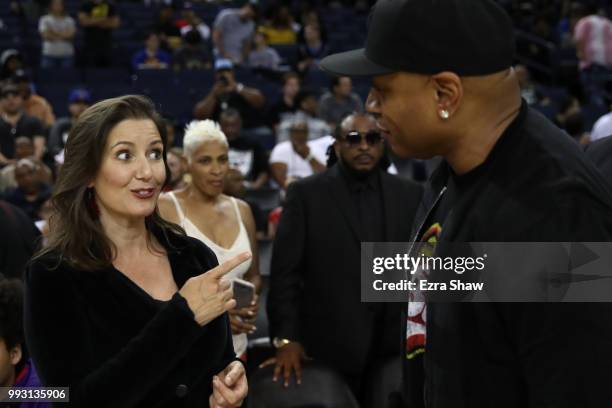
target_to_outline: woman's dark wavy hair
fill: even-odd
[[[149,119],[154,122],[165,146],[167,141],[166,128],[163,119],[156,110],[151,100],[141,95],[127,95],[101,101],[88,108],[73,125],[66,143],[64,163],[59,173],[51,200],[53,212],[49,222],[50,230],[47,247],[37,254],[34,260],[50,253],[59,256],[59,263],[66,262],[71,266],[81,270],[97,270],[107,268],[111,265],[117,249],[106,235],[88,196],[88,184],[95,179],[101,165],[108,137],[114,127],[122,121],[130,119]],[[160,229],[165,237],[169,233],[185,234],[179,226],[163,220],[157,209],[144,220],[147,230]],[[166,153],[164,149],[163,156],[167,183],[170,175]]]

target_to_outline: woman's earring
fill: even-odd
[[[444,120],[445,120],[449,119],[450,115],[449,111],[444,109],[445,110],[440,110],[439,113],[440,117]]]

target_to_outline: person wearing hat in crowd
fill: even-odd
[[[515,51],[512,20],[493,0],[463,1],[379,0],[373,8],[365,48],[329,56],[322,61],[321,67],[334,75],[371,76],[374,81],[365,107],[378,117],[378,126],[398,156],[428,159],[439,154],[444,159],[430,180],[413,241],[427,241],[439,258],[450,255],[439,242],[612,242],[612,192],[597,169],[569,137],[521,100],[518,80],[512,67]],[[446,408],[451,407],[603,407],[612,402],[612,389],[606,380],[612,360],[612,305],[608,303],[459,303],[411,302],[402,321],[407,336],[404,364],[405,403],[410,407]]]
[[[43,97],[34,93],[33,90],[33,84],[29,75],[25,70],[17,70],[11,79],[18,87],[24,102],[24,110],[29,115],[38,118],[46,129],[50,128],[55,123],[55,116],[51,104]]]
[[[40,120],[25,113],[24,108],[24,101],[18,87],[12,83],[8,83],[1,87],[0,100],[0,168],[15,161],[16,151],[15,141],[21,136],[25,136],[32,140],[34,147],[34,158],[41,160],[46,148],[46,142],[43,125]]]
[[[229,108],[233,108],[239,111],[242,117],[244,128],[250,128],[255,127],[258,122],[258,117],[265,104],[265,96],[257,89],[246,86],[236,80],[234,69],[234,65],[231,60],[225,59],[218,59],[215,63],[215,75],[216,81],[207,96],[195,105],[194,116],[198,119],[212,119],[218,122],[221,113]]]
[[[24,69],[23,58],[19,51],[15,49],[6,49],[0,56],[0,80],[3,81],[10,78],[14,75],[17,70]]]
[[[71,116],[59,118],[51,128],[49,133],[49,137],[47,147],[51,155],[54,157],[63,151],[68,135],[73,125],[82,113],[91,105],[92,101],[91,94],[87,89],[81,88],[75,88],[71,90],[68,99],[68,111]]]
[[[227,8],[219,12],[214,22],[212,38],[216,58],[229,60],[236,64],[242,64],[246,59],[250,50],[250,46],[255,30],[255,23],[259,10],[258,5],[256,0],[243,1],[243,6],[239,8]]]

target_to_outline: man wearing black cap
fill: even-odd
[[[508,16],[491,0],[379,0],[374,7],[365,48],[331,56],[321,61],[322,68],[336,75],[372,75],[373,84],[366,107],[378,117],[378,125],[399,156],[427,159],[440,154],[445,159],[432,176],[414,241],[441,242],[580,242],[612,240],[612,193],[600,174],[570,138],[521,101],[519,83],[511,67],[514,56],[513,24]],[[524,407],[607,407],[612,400],[612,389],[604,379],[612,362],[612,306],[602,303],[410,303],[406,320],[405,398],[407,406],[440,408],[455,407],[513,408]],[[436,256],[444,256],[438,245]]]

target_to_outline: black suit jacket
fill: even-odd
[[[23,279],[23,274],[26,263],[39,248],[41,235],[39,230],[26,214],[22,210],[7,202],[0,200],[0,224],[2,231],[0,235],[0,279],[4,278],[2,277]]]
[[[612,135],[596,141],[586,146],[585,150],[586,154],[590,157],[603,174],[605,179],[612,185]]]
[[[283,213],[279,224],[272,257],[268,310],[271,338],[280,337],[301,342],[310,356],[348,375],[361,373],[367,361],[372,342],[376,341],[378,354],[399,354],[401,348],[399,320],[403,304],[372,305],[360,302],[360,246],[361,238],[360,223],[345,180],[336,165],[325,172],[296,182],[289,187]],[[383,204],[386,241],[408,241],[414,216],[421,197],[421,186],[380,171],[380,176]],[[374,311],[384,307],[384,322],[379,322],[385,331],[375,330]]]
[[[547,407],[564,408],[609,406],[612,399],[612,389],[604,379],[612,361],[612,303],[456,303],[430,302],[427,309],[427,339],[425,356],[426,398],[428,408],[489,408]],[[443,257],[453,255],[445,244],[452,242],[612,242],[612,192],[601,175],[575,143],[547,120],[524,104],[521,113],[500,139],[485,162],[469,174],[471,182],[460,188],[444,221],[435,256]],[[448,165],[444,162],[433,176],[424,200],[432,202],[448,178]],[[413,397],[423,391],[408,388],[408,399],[415,407],[422,406]]]

